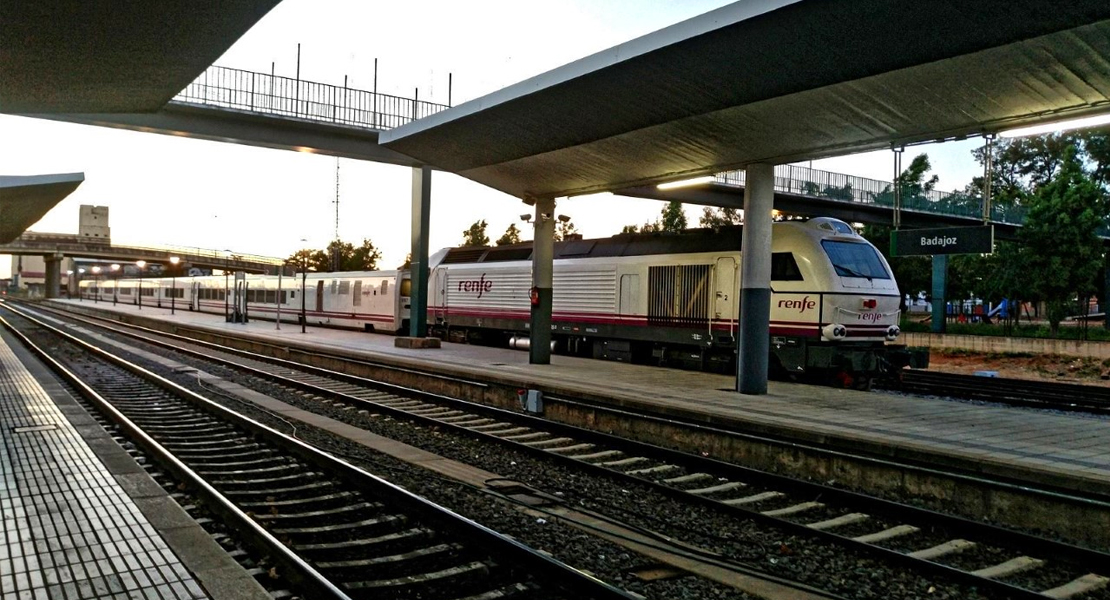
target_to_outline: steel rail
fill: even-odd
[[[998,545],[1042,552],[1047,556],[1064,557],[1072,564],[1095,570],[1110,563],[1110,555],[1068,544],[1029,535],[996,526],[823,485],[799,480],[555,422],[514,412],[368,379],[331,370],[229,348],[210,342],[199,342],[202,346],[280,366],[438,403],[449,403],[477,413],[606,445],[615,448],[633,448],[633,453],[684,466],[695,465],[696,469],[729,474],[732,478],[754,480],[797,493],[832,498],[854,507],[862,506],[871,512],[917,523],[941,524],[950,529],[973,534]],[[464,434],[511,446],[517,449],[602,475],[653,487],[661,494],[732,512],[736,515],[787,529],[799,535],[811,536],[876,555],[883,559],[982,587],[988,587],[1016,598],[1044,598],[1042,594],[1002,582],[973,575],[964,571],[870,544],[858,542],[831,532],[815,530],[805,525],[736,506],[726,506],[713,499],[691,495],[679,489],[565,456],[502,439],[498,437],[376,403],[248,366],[236,365],[255,374],[283,384],[342,399],[346,402],[372,407],[377,411],[439,427],[450,427]],[[165,346],[208,360],[212,358],[198,352],[121,331],[126,335]],[[629,418],[644,419],[643,415],[608,409]],[[654,416],[653,420],[675,421]]]
[[[589,574],[571,567],[545,554],[462,516],[301,441],[288,436],[250,418],[235,412],[152,372],[9,306],[8,309],[105,360],[130,372],[174,394],[185,398],[204,411],[231,422],[253,433],[365,491],[370,491],[419,514],[421,518],[448,530],[464,532],[469,543],[482,548],[494,556],[511,556],[517,561],[512,568],[523,568],[544,574],[569,590],[599,600],[635,600],[635,596],[604,582]],[[285,552],[300,561],[288,548],[282,545]],[[259,528],[268,538],[273,539],[264,529]],[[0,317],[6,327],[13,327]],[[158,443],[146,436],[153,445]],[[177,461],[184,470],[189,468]],[[60,364],[50,358],[51,364]],[[164,454],[169,452],[157,446]],[[81,389],[88,389],[82,382]]]

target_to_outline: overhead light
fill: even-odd
[[[1110,124],[1110,113],[1099,115],[1077,119],[1044,124],[1033,126],[1018,128],[1000,132],[998,136],[1009,138],[1028,136],[1082,128],[1093,127],[1103,125]]]
[[[656,185],[658,189],[665,190],[710,183],[716,180],[714,175],[708,175],[690,179],[664,183]]]

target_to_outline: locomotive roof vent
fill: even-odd
[[[819,217],[808,220],[808,224],[816,228],[834,232],[840,234],[856,236],[857,234],[853,228],[845,222],[840,220],[828,217]]]

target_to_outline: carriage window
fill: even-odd
[[[772,262],[771,281],[802,281],[803,277],[799,269],[792,253],[788,252],[772,253]]]
[[[387,281],[383,281],[381,285],[381,294],[383,295],[387,295],[388,291],[389,282]]]
[[[280,291],[280,303],[282,304],[286,304],[287,302],[288,292],[284,291]]]
[[[329,293],[333,295],[337,294],[338,286],[338,280],[332,280],[330,283],[330,289]]]
[[[856,242],[846,242],[830,240],[822,240],[822,246],[832,263],[837,274],[844,277],[856,277],[872,279],[890,279],[890,276],[875,248],[869,244]]]
[[[276,290],[268,290],[266,293],[266,302],[270,304],[276,304],[278,301],[278,294]]]
[[[132,291],[131,288],[123,287],[124,288],[119,288],[118,293],[121,295],[131,295]]]
[[[350,292],[350,281],[343,281],[339,283],[339,288],[338,293],[341,295],[348,295]]]
[[[360,280],[354,281],[353,305],[356,306],[361,306],[362,284],[363,282]]]

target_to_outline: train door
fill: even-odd
[[[622,317],[627,316],[631,316],[636,314],[636,301],[640,295],[639,289],[640,285],[639,282],[640,278],[638,274],[622,274],[620,278],[620,296],[618,312]]]
[[[735,258],[730,256],[722,256],[717,259],[715,266],[715,294],[714,319],[728,322],[729,336],[735,336],[734,325],[738,317],[736,301],[738,297],[738,284],[736,280],[737,268],[737,262]]]
[[[315,311],[318,313],[322,313],[324,309],[324,292],[325,282],[321,280],[317,281],[316,298],[316,304]]]
[[[444,323],[446,319],[447,297],[447,287],[446,285],[447,273],[445,269],[437,269],[434,273],[432,289],[434,290],[435,296],[432,300],[432,322],[436,324],[440,324]]]

